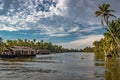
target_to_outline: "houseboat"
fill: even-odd
[[[9,48],[5,50],[0,53],[0,57],[6,58],[10,58],[23,57],[31,57],[36,56],[36,52],[35,49],[29,47],[19,46],[16,46]]]
[[[46,49],[40,49],[35,52],[38,54],[50,54],[52,52],[50,50]]]

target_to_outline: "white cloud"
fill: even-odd
[[[42,35],[48,35],[50,37],[60,37],[69,36],[70,35],[69,32],[66,32],[64,27],[62,27],[56,28],[51,26],[47,27],[46,25],[42,25],[42,27],[38,27],[43,31],[39,34]]]
[[[44,12],[40,11],[36,11],[36,7],[38,3],[39,4],[38,0],[34,0],[35,2],[37,4],[33,4],[32,2],[33,0],[27,0],[29,1],[23,0],[24,2],[24,3],[22,2],[21,4],[21,1],[19,1],[20,5],[19,3],[20,7],[18,9],[21,11],[19,12],[14,12],[15,9],[14,8],[11,4],[10,7],[11,7],[10,9],[7,13],[7,17],[6,15],[0,15],[0,26],[4,25],[5,28],[3,29],[4,28],[0,27],[1,30],[14,31],[15,31],[16,29],[21,30],[25,29],[23,30],[33,29],[30,25],[29,27],[29,23],[31,24],[35,24],[39,22],[41,19],[51,17],[54,15],[61,16],[63,16],[66,12],[67,7],[66,6],[66,1],[64,0],[52,0],[55,2],[57,1],[57,3],[56,7],[50,6],[50,11],[48,12],[42,11]],[[3,4],[0,4],[0,10],[2,5]],[[21,9],[23,10],[20,10]]]
[[[16,29],[12,27],[9,26],[9,27],[4,24],[0,24],[0,28],[1,32],[3,30],[7,31],[5,30],[10,31],[16,31]]]
[[[62,15],[66,14],[67,7],[66,2],[66,0],[57,0],[58,3],[56,7],[52,7],[54,6],[50,7],[50,12],[51,10],[54,14],[58,15]]]
[[[92,35],[88,36],[84,36],[84,38],[72,41],[70,42],[62,43],[58,44],[61,45],[65,48],[69,48],[70,50],[70,48],[79,49],[89,46],[93,46],[92,43],[97,40],[99,40],[105,36],[102,35]]]
[[[50,36],[62,37],[69,36],[71,34],[53,34],[51,35]]]
[[[102,27],[100,26],[91,26],[87,25],[87,27],[80,30],[78,31],[81,32],[89,32],[93,31],[97,29],[102,29]]]
[[[77,26],[78,27],[73,27],[67,32],[74,32],[78,31],[79,27]]]

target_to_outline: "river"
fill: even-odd
[[[72,52],[74,53],[61,53],[57,54],[41,55],[37,55],[36,57],[32,58],[24,58],[18,59],[20,58],[10,59],[0,59],[0,80],[120,80],[120,59],[106,59],[97,57],[92,53],[76,53]]]

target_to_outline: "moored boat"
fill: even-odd
[[[0,57],[5,58],[17,58],[22,57],[20,58],[27,57],[25,58],[29,57],[33,57],[37,55],[31,54],[33,55],[10,55],[0,54]]]
[[[35,49],[27,47],[21,46],[16,46],[9,48],[5,50],[0,53],[0,57],[5,58],[10,58],[23,57],[32,57],[36,56],[36,53]]]
[[[50,50],[46,49],[40,49],[35,52],[38,54],[50,54],[52,52]]]

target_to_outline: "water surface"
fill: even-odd
[[[26,58],[28,59],[23,58],[17,59],[19,58],[11,59],[0,59],[0,80],[120,80],[119,74],[120,76],[120,59],[106,59],[97,57],[92,53],[59,53],[59,54],[41,55],[37,55],[36,57],[32,58]]]

